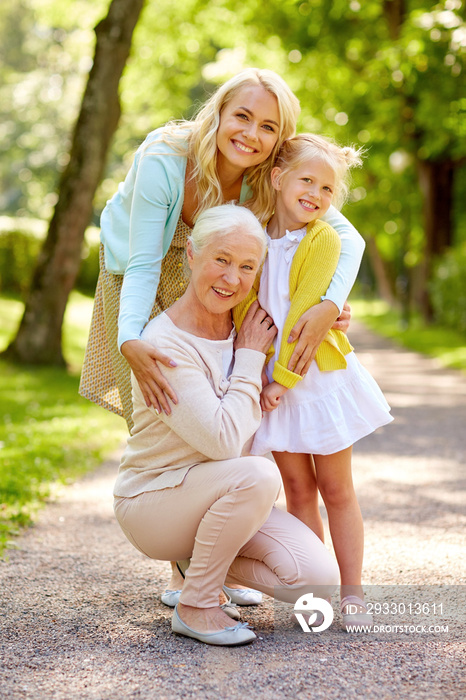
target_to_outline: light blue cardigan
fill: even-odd
[[[164,127],[150,133],[138,149],[129,173],[103,211],[101,219],[101,240],[104,246],[106,269],[115,274],[124,274],[120,306],[118,342],[119,348],[127,340],[138,339],[149,318],[155,298],[160,277],[162,261],[170,246],[183,205],[185,177],[187,158],[174,152],[173,148],[162,140]],[[337,269],[324,299],[332,300],[341,311],[356,278],[365,245],[364,241],[357,231],[341,213],[332,206],[323,219],[336,230],[341,239],[341,253]],[[244,180],[240,201],[245,201],[251,194]]]

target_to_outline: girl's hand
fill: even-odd
[[[307,310],[291,330],[288,342],[293,342],[297,340],[295,348],[288,365],[288,369],[302,376],[307,372],[311,363],[315,356],[319,346],[338,317],[339,311],[336,305],[327,299]]]
[[[335,322],[332,327],[333,329],[342,331],[346,334],[348,331],[351,319],[351,308],[347,301],[344,306],[340,315]]]
[[[169,367],[176,367],[176,363],[163,353],[152,345],[142,340],[132,340],[122,343],[121,352],[129,364],[137,380],[147,406],[153,406],[158,414],[162,410],[169,416],[171,412],[168,397],[175,405],[177,402],[177,396],[170,385],[161,372],[157,363],[159,362]]]
[[[265,412],[270,412],[276,409],[280,402],[281,397],[288,389],[282,385],[274,381],[263,388],[260,398],[261,409]]]
[[[264,367],[261,374],[262,388],[264,388],[270,383],[266,372]]]
[[[235,350],[242,348],[246,348],[258,351],[266,354],[278,331],[271,317],[267,315],[266,311],[261,308],[258,301],[255,301],[250,307],[244,319],[235,341]]]

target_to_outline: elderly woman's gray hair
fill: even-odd
[[[262,247],[262,257],[265,257],[266,247],[266,237],[262,226],[258,220],[251,211],[242,206],[231,204],[225,204],[208,209],[201,213],[197,219],[191,234],[188,239],[191,243],[194,254],[200,253],[204,247],[210,243],[214,238],[238,232],[246,233],[259,242]]]

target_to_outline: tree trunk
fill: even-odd
[[[425,245],[424,268],[421,297],[421,308],[424,318],[428,321],[432,319],[432,310],[427,287],[432,271],[432,264],[435,257],[443,253],[448,246],[452,245],[452,205],[453,181],[455,169],[455,163],[449,159],[440,161],[418,161],[419,184],[423,197],[423,202],[425,237]]]
[[[451,159],[441,161],[420,161],[418,165],[419,179],[420,186],[423,196],[424,221],[427,249],[430,255],[439,255],[448,247],[452,245],[452,199],[455,164]]]
[[[130,51],[133,32],[140,15],[145,0],[112,0],[106,17],[95,27],[96,41],[94,60],[82,102],[79,116],[74,131],[69,163],[59,182],[59,196],[46,238],[36,265],[22,320],[17,335],[5,352],[8,357],[20,363],[65,365],[62,350],[62,324],[68,298],[77,278],[81,261],[81,251],[85,230],[91,218],[94,194],[103,174],[108,148],[120,117],[119,82]]]
[[[383,6],[384,13],[389,31],[390,37],[395,42],[399,37],[405,14],[406,13],[405,0],[384,0]]]
[[[384,262],[379,252],[375,239],[371,236],[367,241],[367,250],[369,258],[371,262],[372,269],[374,274],[378,292],[381,298],[391,306],[396,306],[396,299],[392,287],[391,281]]]

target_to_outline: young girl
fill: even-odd
[[[364,605],[361,578],[363,554],[363,522],[351,479],[351,456],[353,443],[391,420],[390,409],[375,381],[358,361],[346,336],[340,331],[330,330],[318,349],[306,375],[293,361],[294,343],[289,342],[290,330],[304,311],[320,302],[336,269],[340,252],[340,239],[334,230],[320,219],[332,203],[340,204],[346,192],[349,169],[361,163],[359,153],[351,148],[341,148],[323,138],[310,134],[302,134],[284,142],[270,176],[276,193],[275,212],[267,224],[268,254],[261,274],[258,300],[279,328],[274,352],[267,366],[261,400],[263,419],[254,439],[252,454],[264,454],[271,451],[282,475],[288,510],[306,524],[323,540],[323,527],[318,508],[318,488],[326,506],[332,539],[341,574],[341,606],[345,630],[351,625],[371,626],[372,619]],[[257,291],[235,310],[235,321],[238,327]],[[340,313],[335,306],[335,317]]]

